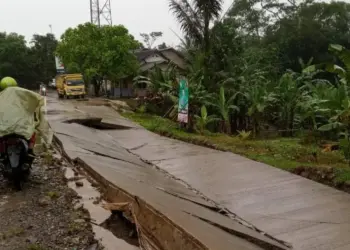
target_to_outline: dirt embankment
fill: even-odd
[[[78,194],[67,186],[67,180],[64,175],[63,163],[51,155],[47,153],[36,159],[31,177],[29,181],[25,186],[23,191],[17,192],[0,176],[0,249],[5,250],[37,250],[86,249],[97,250],[101,248],[94,238],[94,234],[90,222],[89,215],[83,208],[74,205],[79,199]]]
[[[321,168],[317,167],[308,167],[301,166],[296,168],[291,171],[293,173],[301,176],[308,179],[339,189],[348,193],[350,193],[350,183],[349,181],[339,180],[336,179],[336,172],[339,171],[338,169],[331,167],[326,168],[326,167]]]

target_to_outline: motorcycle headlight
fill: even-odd
[[[46,91],[46,88],[42,88],[43,91]]]

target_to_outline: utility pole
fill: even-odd
[[[111,0],[90,0],[90,15],[91,23],[96,25],[100,27],[102,24],[111,25],[112,25],[112,19],[111,4]]]

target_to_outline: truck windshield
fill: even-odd
[[[68,80],[66,81],[68,86],[75,86],[84,85],[84,84],[83,80]]]

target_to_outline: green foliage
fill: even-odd
[[[90,23],[86,23],[74,28],[69,28],[62,36],[57,49],[58,54],[69,71],[78,70],[84,74],[94,85],[96,94],[98,94],[103,79],[107,79],[114,81],[119,79],[136,73],[138,66],[136,58],[130,51],[139,47],[140,45],[128,32],[128,31],[123,25],[113,26],[106,26],[98,27]]]
[[[329,50],[333,52],[341,61],[345,66],[344,70],[343,68],[339,66],[334,64],[327,67],[327,70],[331,72],[331,73],[335,73],[339,76],[340,80],[343,84],[347,84],[350,83],[350,50],[349,50],[342,46],[337,44],[332,44],[329,46]]]
[[[153,94],[172,94],[172,91],[176,84],[176,68],[173,64],[169,64],[168,68],[164,70],[162,70],[158,67],[156,67],[148,73],[148,76],[138,76],[134,78],[134,86],[138,86],[142,85],[146,86],[147,90]]]
[[[251,136],[251,131],[247,131],[244,130],[240,131],[236,131],[238,132],[238,136],[240,139],[244,141],[249,139]]]
[[[55,76],[55,63],[53,54],[56,48],[57,42],[55,38],[52,34],[47,34],[46,36],[34,35],[31,43],[32,47],[28,47],[24,37],[15,33],[5,34],[7,33],[0,33],[0,78],[7,76],[13,76],[19,83],[21,87],[34,88],[38,87],[38,82],[44,82],[46,83]]]
[[[230,115],[235,111],[239,111],[238,107],[232,104],[236,97],[238,93],[232,96],[227,100],[226,99],[225,90],[223,86],[221,86],[219,92],[219,94],[215,97],[215,101],[213,105],[220,114],[223,122],[224,124],[224,131],[229,134],[231,133]]]
[[[239,109],[237,106],[233,105],[232,104],[234,100],[236,97],[236,95],[233,96],[226,100],[225,91],[224,87],[220,87],[220,90],[217,101],[218,100],[217,104],[213,104],[216,106],[220,113],[224,121],[228,121],[229,120],[229,116],[231,111],[239,111]]]
[[[182,29],[186,35],[188,37],[192,40],[195,41],[198,46],[202,46],[204,43],[204,48],[209,45],[207,39],[210,35],[210,31],[209,26],[210,22],[219,17],[220,13],[222,9],[222,0],[215,0],[207,2],[200,0],[190,1],[186,0],[180,1],[174,0],[170,0],[169,3],[170,10],[171,10],[177,19],[180,24]]]
[[[141,106],[137,108],[137,112],[142,113],[146,113],[147,109],[146,105],[141,105]]]
[[[59,42],[56,39],[53,34],[47,34],[46,36],[34,35],[30,45],[32,45],[31,52],[35,57],[35,61],[33,67],[35,68],[35,72],[38,72],[38,81],[45,82],[43,83],[48,83],[56,74],[55,55],[55,51]]]
[[[260,123],[263,118],[264,113],[266,109],[270,107],[276,101],[276,97],[274,93],[268,89],[268,84],[262,85],[255,84],[257,85],[247,86],[245,93],[244,91],[245,102],[247,106],[247,111],[246,115],[252,118],[253,135],[256,136],[258,135],[260,127]]]
[[[209,1],[197,0],[189,1],[191,0],[169,0],[169,6],[179,23],[183,32],[185,33],[186,38],[194,44],[194,46],[200,50],[207,59],[210,57],[212,44],[212,33],[210,28],[210,24],[216,19],[220,16],[223,5],[223,0],[213,0]],[[203,71],[203,83],[207,88],[209,84],[210,71],[209,66],[209,60],[204,60],[202,65]]]
[[[349,161],[349,165],[350,163],[350,140],[348,132],[346,130],[346,133],[344,133],[344,138],[340,139],[339,142],[340,149],[342,150],[345,158],[346,159]]]
[[[213,115],[208,115],[208,113],[206,108],[207,107],[203,105],[201,108],[200,116],[196,115],[195,116],[196,122],[196,126],[197,128],[200,132],[202,135],[205,130],[207,126],[208,125],[213,122],[219,120]]]

